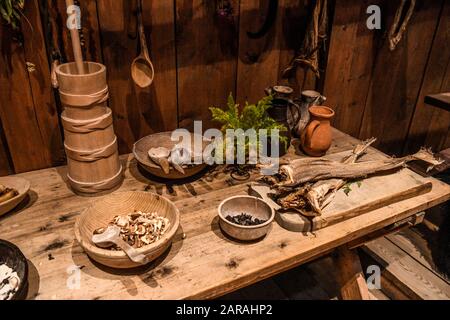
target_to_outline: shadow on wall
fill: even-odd
[[[150,56],[155,49],[159,50],[176,45],[183,48],[182,58],[177,61],[177,68],[195,67],[199,65],[212,64],[236,59],[238,54],[238,41],[254,42],[256,53],[250,51],[241,53],[240,58],[244,63],[255,63],[266,50],[277,50],[293,52],[301,46],[308,19],[307,8],[301,3],[278,9],[277,20],[282,19],[281,26],[281,41],[275,39],[276,35],[275,24],[262,39],[239,39],[239,21],[253,21],[247,26],[241,26],[246,29],[240,34],[241,38],[249,31],[257,31],[264,22],[264,15],[267,10],[264,5],[269,1],[263,1],[260,10],[247,10],[239,12],[235,7],[233,19],[221,19],[215,11],[214,1],[205,2],[205,13],[200,17],[196,17],[194,11],[192,0],[177,8],[177,20],[175,24],[175,33],[173,23],[152,24],[152,18],[144,12],[144,22],[147,39],[151,40],[153,34],[166,35],[168,39],[162,43],[153,43],[149,40]],[[125,29],[115,30],[117,26],[110,26],[99,21],[103,47],[109,47],[116,52],[109,64],[116,66],[120,66],[128,62],[123,60],[122,52],[126,52],[128,56],[133,57],[138,54],[139,48],[135,31],[133,26],[135,18],[130,12],[131,8],[124,4],[124,10],[118,19],[123,21]],[[162,73],[173,68],[171,64],[159,65],[158,72]],[[90,56],[101,58],[98,54],[98,49],[94,45]],[[158,11],[148,13],[157,16]],[[124,43],[131,44],[131,47],[123,45]],[[116,12],[108,14],[116,15]],[[167,15],[166,10],[162,13]]]

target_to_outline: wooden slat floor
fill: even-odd
[[[384,293],[393,299],[441,299],[450,300],[450,255],[449,251],[450,245],[450,215],[450,201],[427,210],[424,223],[409,229],[405,229],[368,244],[364,249],[370,259],[385,266],[382,272]],[[437,176],[443,181],[449,183],[450,179],[449,170]]]

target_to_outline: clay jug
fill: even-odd
[[[318,157],[325,155],[328,150],[331,146],[332,136],[330,120],[335,114],[332,109],[324,106],[313,106],[309,108],[311,120],[303,132],[301,138],[301,143],[303,151],[308,155]]]
[[[326,97],[322,95],[318,92],[313,90],[306,90],[302,92],[300,101],[296,104],[299,106],[297,110],[297,114],[294,114],[294,118],[296,124],[293,130],[295,136],[301,138],[303,132],[306,127],[310,121],[311,115],[310,117],[309,108],[313,106],[319,106],[323,104],[327,99]]]

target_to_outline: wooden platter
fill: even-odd
[[[27,180],[19,177],[15,177],[11,176],[12,177],[0,177],[0,184],[10,188],[12,188],[18,191],[18,195],[11,199],[0,204],[0,216],[4,215],[12,210],[22,202],[26,196],[30,188],[30,182]]]
[[[170,166],[170,173],[166,175],[161,168],[152,162],[148,155],[148,152],[151,148],[164,147],[170,150],[178,143],[171,140],[172,132],[163,132],[161,133],[152,134],[145,137],[136,142],[133,147],[133,154],[141,167],[154,176],[165,179],[184,179],[195,175],[199,173],[207,167],[207,164],[201,163],[203,164],[194,165],[184,168],[185,174],[180,173]],[[192,150],[193,150],[194,138],[195,136],[192,132],[191,137]],[[207,141],[203,141],[203,148],[207,145]]]

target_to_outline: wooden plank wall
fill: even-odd
[[[337,110],[334,126],[359,138],[378,136],[378,147],[394,155],[413,151],[424,144],[437,150],[450,145],[449,114],[423,105],[423,98],[426,94],[450,89],[450,53],[447,44],[449,40],[449,2],[444,0],[419,0],[407,34],[393,53],[387,47],[386,35],[399,1],[377,0],[329,0],[331,36],[328,40],[329,52],[325,74],[318,82],[312,73],[299,68],[291,79],[281,79],[281,73],[303,42],[312,1],[280,0],[276,20],[268,33],[259,39],[250,39],[246,32],[259,30],[266,17],[270,0],[230,0],[234,13],[227,19],[220,19],[216,13],[217,1],[195,0],[144,0],[143,15],[146,34],[151,55],[156,70],[155,81],[149,89],[138,89],[130,79],[130,64],[140,51],[136,30],[136,0],[81,0],[83,54],[87,60],[103,62],[107,67],[111,98],[109,104],[114,114],[114,123],[121,153],[130,152],[133,143],[142,136],[179,127],[192,128],[193,120],[203,120],[204,128],[212,126],[208,107],[214,105],[223,106],[230,91],[236,96],[238,102],[255,101],[263,95],[264,88],[277,83],[289,84],[299,92],[304,89],[322,89],[328,98],[328,104]],[[65,0],[28,0],[25,13],[33,27],[23,23],[23,45],[13,41],[9,28],[0,25],[0,175],[39,169],[64,163],[63,139],[58,115],[61,111],[57,93],[50,86],[50,57],[54,51],[60,51],[63,61],[73,61],[70,38],[65,28]],[[383,29],[373,31],[366,28],[366,7],[377,3],[382,9]]]
[[[52,165],[57,165],[63,162],[63,149],[57,110],[49,82],[50,76],[48,61],[46,55],[37,0],[28,1],[24,13],[28,18],[31,24],[23,24],[23,45],[11,40],[11,32],[5,27],[0,26],[1,39],[0,74],[0,116],[13,165],[16,172],[38,169]],[[34,26],[32,31],[30,25]]]
[[[364,139],[377,136],[377,147],[390,154],[401,155],[402,151],[414,152],[423,145],[438,151],[446,147],[449,135],[450,115],[423,104],[424,95],[450,90],[448,78],[450,55],[448,47],[449,35],[449,2],[441,0],[417,1],[416,9],[408,27],[408,32],[393,52],[388,49],[387,34],[400,1],[366,0],[337,0],[324,91],[330,105],[336,109],[335,126],[352,135]],[[382,30],[373,31],[366,29],[365,20],[361,19],[369,4],[377,4],[381,7],[382,17]]]
[[[414,152],[418,145],[430,146],[437,150],[442,149],[450,148],[450,113],[437,108],[431,108],[423,102],[425,96],[431,93],[446,92],[450,92],[450,1],[443,1],[445,2],[429,58],[419,96],[412,121],[405,150],[407,152]]]

